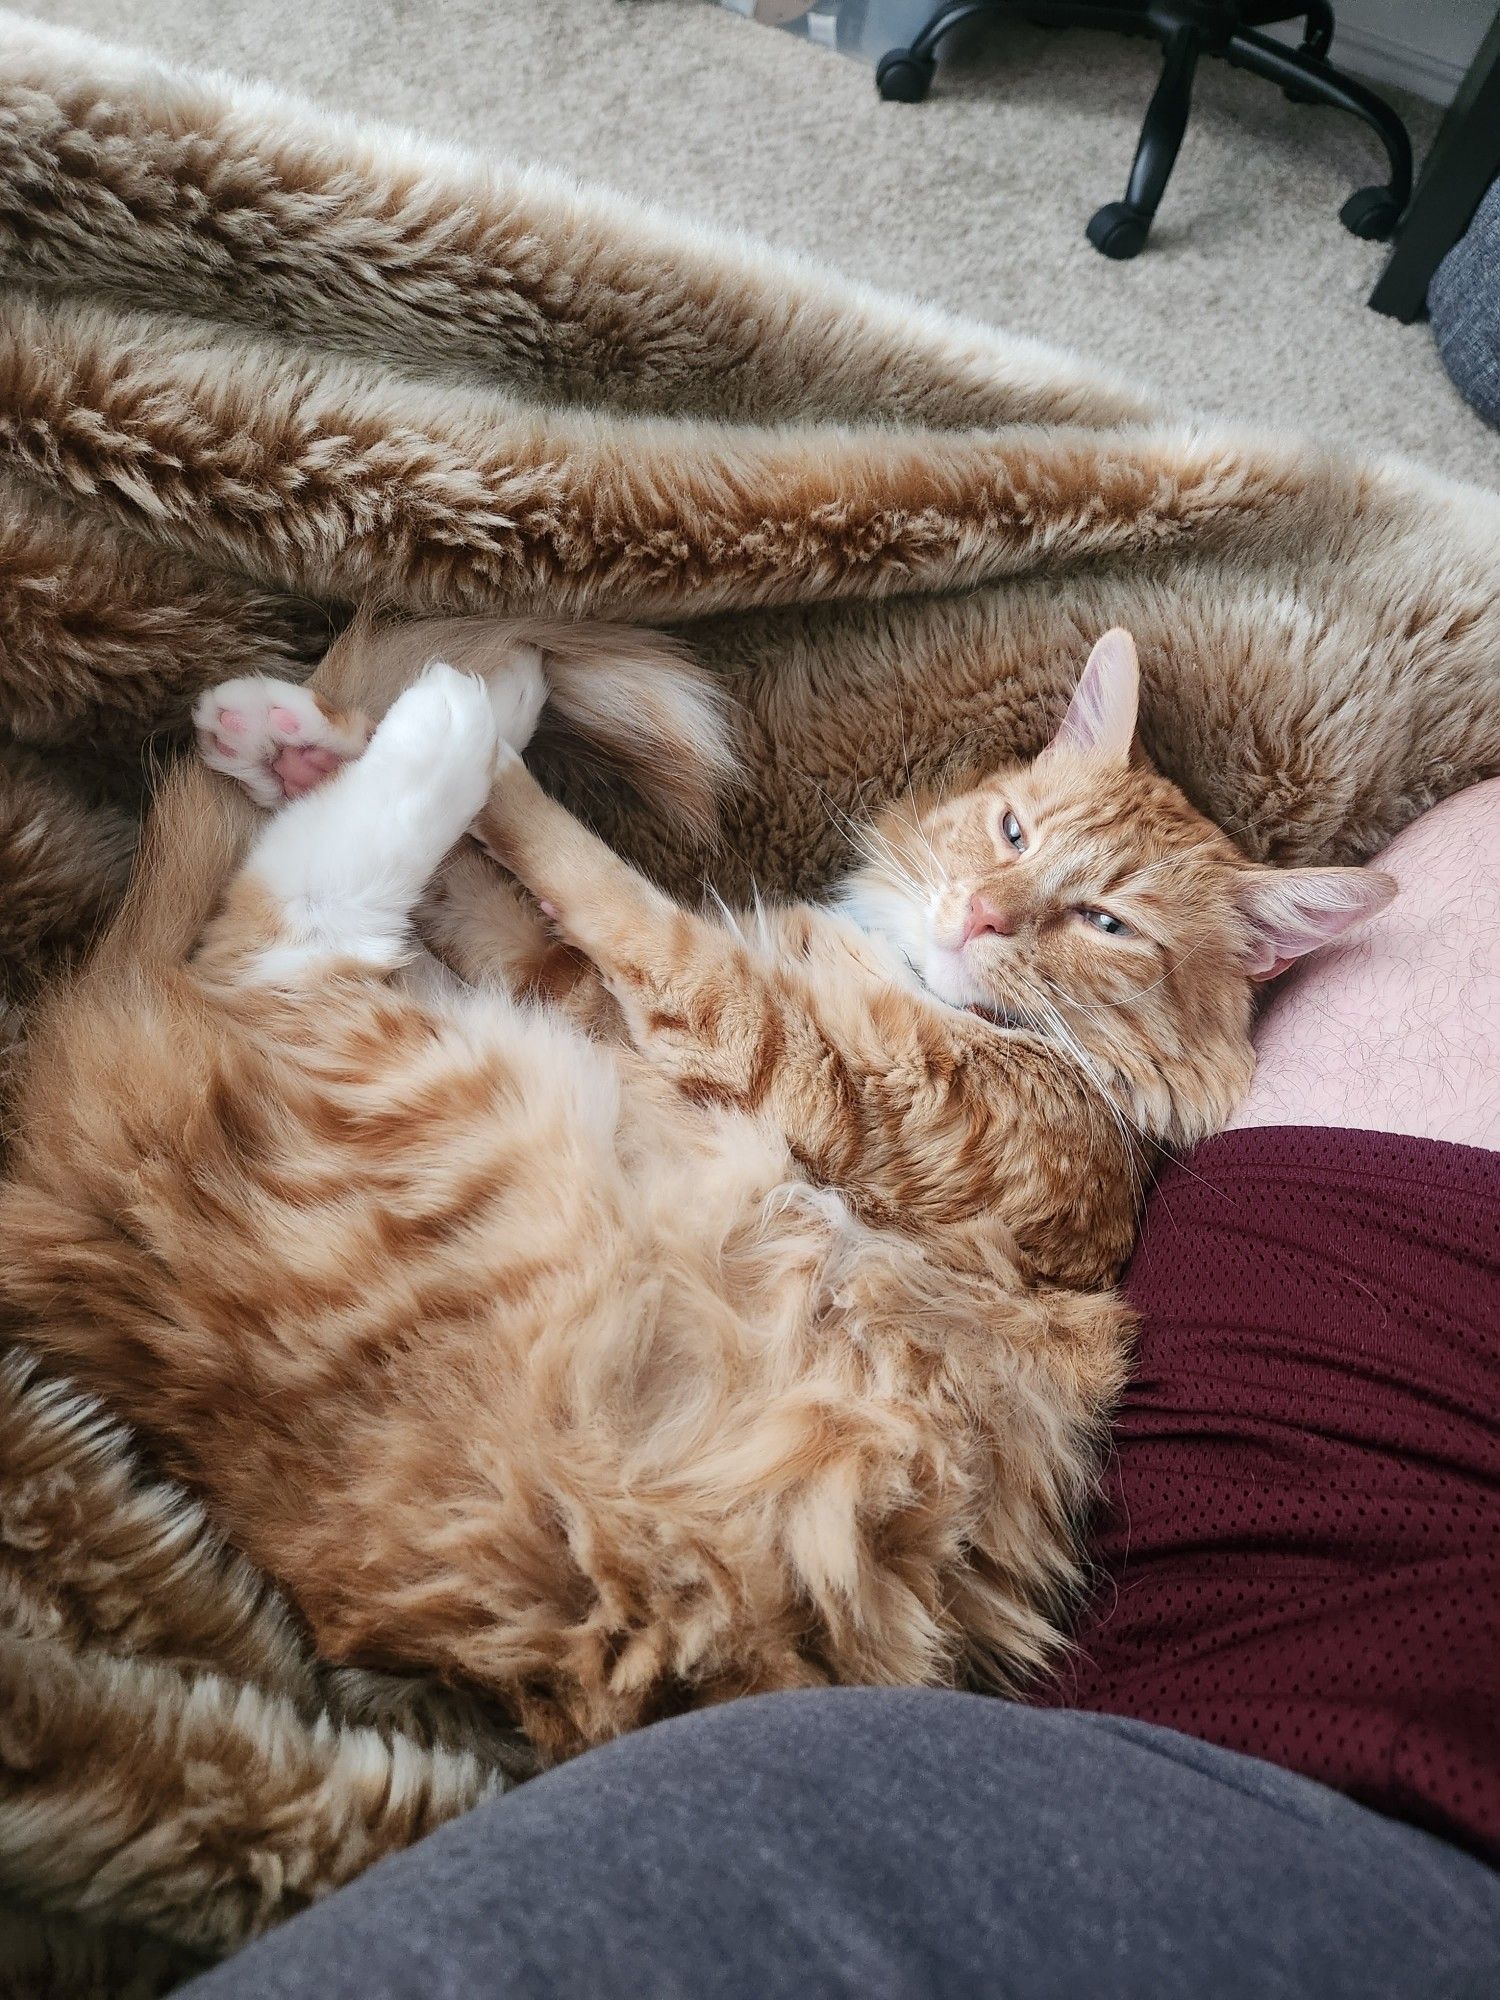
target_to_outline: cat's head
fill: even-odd
[[[1250,1082],[1253,985],[1380,911],[1396,891],[1390,876],[1358,868],[1276,869],[1251,862],[1168,781],[1134,754],[1138,690],[1137,652],[1129,634],[1117,629],[1096,644],[1057,734],[1034,762],[995,775],[952,795],[910,795],[881,816],[869,831],[865,864],[844,884],[843,907],[864,929],[893,943],[928,989],[947,1004],[986,1016],[1001,1032],[1040,1032],[1067,1061],[1087,1070],[1144,1135],[1170,1145],[1186,1144],[1223,1124]]]

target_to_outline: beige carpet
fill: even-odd
[[[1113,266],[1083,241],[1084,222],[1098,203],[1120,196],[1154,72],[1149,48],[1108,35],[1002,27],[944,69],[932,100],[919,107],[880,104],[867,68],[697,0],[211,0],[34,0],[31,11],[191,62],[258,74],[352,112],[384,116],[486,149],[546,161],[721,225],[738,225],[866,279],[1101,357],[1194,407],[1323,434],[1362,449],[1400,449],[1452,475],[1500,487],[1500,439],[1466,409],[1442,371],[1426,326],[1400,327],[1363,306],[1386,252],[1343,231],[1336,212],[1348,191],[1375,178],[1376,150],[1353,120],[1288,104],[1272,86],[1207,64],[1182,158],[1148,254]],[[1408,102],[1420,153],[1431,138],[1437,114]]]

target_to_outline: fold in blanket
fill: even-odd
[[[1141,644],[1145,746],[1251,852],[1287,860],[1361,859],[1437,797],[1500,770],[1500,501],[1396,462],[1356,462],[1299,442],[1173,419],[1099,370],[547,176],[307,109],[268,90],[183,74],[15,16],[0,16],[0,1059],[20,1041],[27,1002],[92,932],[118,895],[152,757],[172,754],[199,689],[245,671],[305,675],[361,599],[401,612],[539,613],[669,621],[744,704],[751,781],[722,852],[696,848],[622,792],[588,796],[603,830],[669,882],[808,891],[838,864],[841,816],[918,780],[1035,749],[1092,637],[1125,623]],[[0,1947],[26,1994],[153,1992],[525,1770],[524,1752],[469,1702],[320,1666],[275,1590],[220,1544],[193,1501],[143,1468],[121,1429],[13,1356],[0,1377]],[[584,782],[555,748],[546,769],[565,793]]]

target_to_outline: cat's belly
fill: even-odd
[[[486,1689],[552,1751],[575,1749],[689,1699],[823,1678],[935,1678],[947,1673],[971,1624],[987,1645],[1028,1644],[1055,1565],[993,1583],[969,1576],[965,1550],[984,1535],[1008,1562],[1016,1532],[1003,1483],[1014,1465],[1021,1520],[1046,1480],[1074,1491],[1073,1410],[1044,1378],[1047,1342],[1007,1345],[1005,1295],[936,1266],[911,1240],[865,1228],[836,1193],[801,1180],[778,1137],[749,1116],[687,1102],[628,1049],[600,1044],[546,1011],[451,994],[423,971],[424,1006],[391,991],[319,994],[317,1010],[243,1045],[199,1009],[179,1021],[169,1065],[160,1020],[135,1019],[134,1075],[156,1062],[157,1091],[64,1106],[43,1137],[72,1170],[42,1172],[0,1204],[0,1288],[22,1331],[142,1427],[169,1466],[195,1482],[234,1543],[287,1587],[329,1659],[439,1671]]]

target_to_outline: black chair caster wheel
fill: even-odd
[[[915,56],[905,49],[896,49],[886,53],[876,65],[875,78],[878,94],[885,101],[915,103],[924,100],[934,79],[935,65],[934,59]]]
[[[1340,209],[1340,219],[1346,229],[1358,237],[1373,240],[1388,240],[1393,234],[1403,212],[1387,188],[1373,186],[1357,190]]]
[[[1136,257],[1145,246],[1149,232],[1151,219],[1124,202],[1109,203],[1097,211],[1087,225],[1088,240],[1104,255],[1115,260],[1124,260]]]

